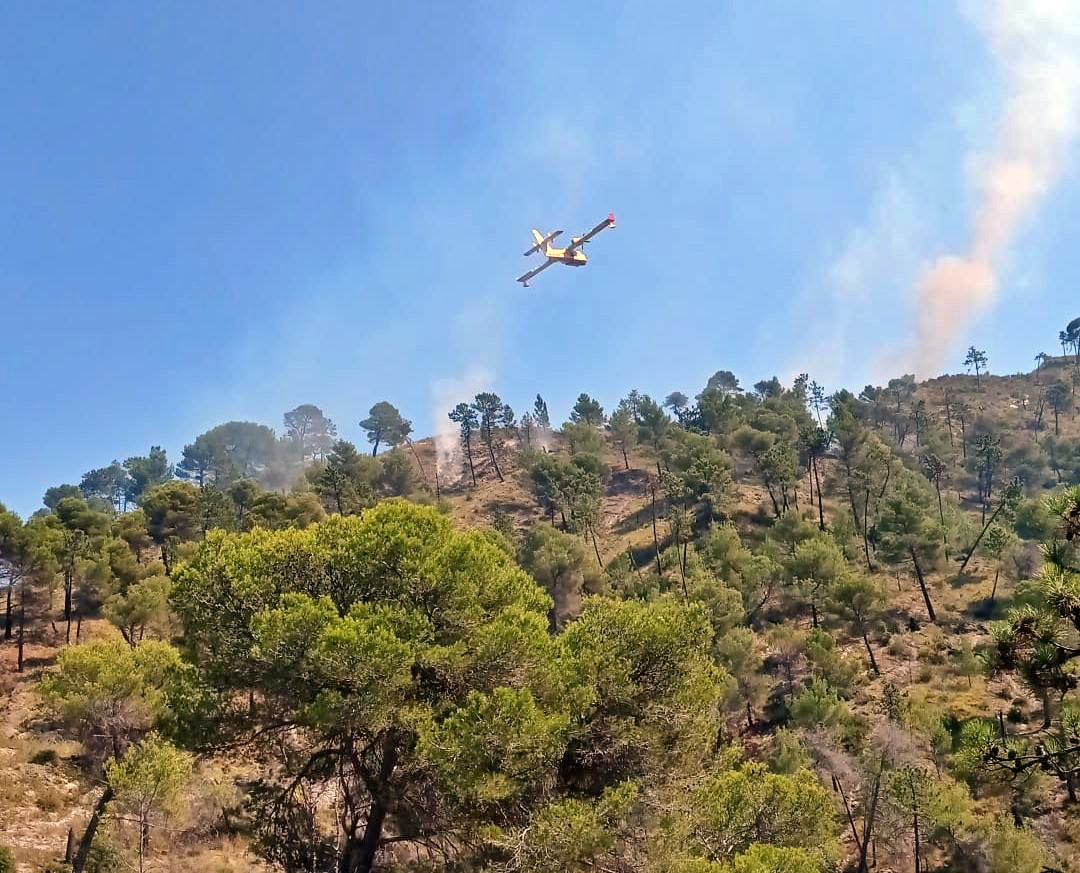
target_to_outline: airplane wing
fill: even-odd
[[[615,217],[612,212],[605,219],[579,238],[575,237],[571,246],[567,248],[567,253],[569,253],[590,240],[606,228],[615,224]]]
[[[549,267],[557,261],[552,259],[548,259],[541,265],[529,271],[516,279],[516,281],[521,282],[523,286],[528,287],[528,281]]]

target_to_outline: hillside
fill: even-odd
[[[288,467],[216,457],[184,453],[189,482],[161,476],[123,505],[114,486],[75,488],[27,524],[9,515],[0,530],[0,574],[8,577],[10,635],[3,642],[0,813],[8,823],[1,838],[24,871],[67,869],[106,785],[124,784],[100,738],[113,735],[114,749],[142,750],[153,727],[191,759],[168,802],[138,782],[105,806],[94,869],[341,869],[344,818],[356,814],[355,845],[387,791],[373,869],[608,870],[706,871],[865,869],[944,869],[1075,869],[1080,821],[1072,794],[1076,761],[1072,613],[1037,580],[1077,586],[1069,510],[1044,506],[1046,498],[1080,482],[1080,428],[1075,405],[1076,361],[1057,356],[1028,374],[899,378],[882,387],[825,398],[814,383],[763,383],[744,393],[720,372],[695,400],[660,405],[635,392],[607,416],[584,394],[571,422],[537,440],[534,420],[505,422],[490,431],[498,472],[486,452],[481,395],[473,480],[461,448],[390,436],[395,448],[373,459],[342,443],[300,450]],[[518,625],[506,654],[470,672],[454,660],[474,648],[473,628],[538,609],[532,594],[518,589],[517,564],[552,598],[543,644]],[[337,774],[299,763],[304,753],[328,754],[356,723],[348,742],[382,742],[407,728],[416,737],[394,754],[418,756],[374,791],[369,761],[342,756]],[[328,593],[339,605],[336,653],[361,646],[343,674],[308,649],[322,625],[293,638],[314,613],[275,613],[282,593]],[[438,652],[377,617],[395,610],[448,616]],[[465,714],[506,688],[528,690],[534,726],[526,730],[521,710]],[[132,658],[159,639],[169,668],[77,661],[78,657]],[[259,639],[233,651],[224,616],[267,608],[247,618]],[[422,650],[399,685],[380,685],[400,655],[389,638]],[[324,681],[354,709],[290,685],[294,667],[308,684]],[[735,836],[737,810],[753,808],[758,837]],[[262,790],[285,786],[289,806],[259,806]],[[341,606],[341,591],[363,579],[362,607]],[[737,793],[768,774],[775,798]],[[438,528],[447,515],[456,531],[500,531],[473,541]],[[285,734],[272,725],[294,708]],[[399,496],[436,509],[404,509]],[[593,645],[598,661],[573,660]]]

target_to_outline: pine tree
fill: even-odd
[[[542,430],[546,431],[551,429],[551,424],[547,405],[541,395],[537,393],[534,404],[534,416],[537,426]]]

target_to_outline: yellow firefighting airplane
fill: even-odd
[[[520,282],[527,288],[530,280],[544,270],[556,263],[560,263],[571,266],[582,266],[587,263],[587,257],[581,249],[588,242],[606,228],[615,225],[615,217],[612,212],[607,217],[584,235],[579,237],[572,237],[570,246],[563,248],[555,248],[550,243],[561,234],[563,230],[556,230],[545,236],[539,230],[533,229],[532,233],[535,243],[523,256],[528,256],[541,251],[547,259],[543,264],[519,277],[516,281]]]

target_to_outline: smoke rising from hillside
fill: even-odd
[[[460,444],[458,426],[448,418],[448,414],[458,403],[471,401],[476,394],[487,389],[493,382],[493,374],[481,366],[472,366],[460,377],[435,380],[431,383],[432,403],[432,413],[434,421],[436,456],[440,480],[445,484],[452,484],[459,480],[464,472],[464,460]]]
[[[940,370],[951,347],[971,319],[995,304],[1000,284],[999,265],[1022,224],[1056,182],[1065,168],[1068,150],[1076,137],[1080,96],[1080,5],[1074,0],[994,0],[974,9],[1003,77],[1006,94],[990,154],[969,154],[976,205],[967,252],[940,257],[925,268],[916,285],[918,321],[915,366],[919,374],[929,375]]]

